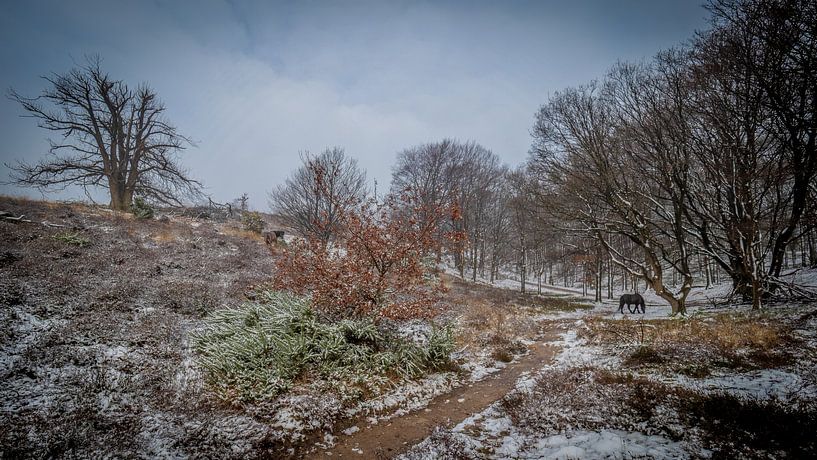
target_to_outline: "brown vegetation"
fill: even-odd
[[[316,223],[318,229],[326,225],[334,226],[336,237],[332,244],[318,235],[308,234],[305,240],[295,242],[283,252],[277,263],[277,275],[274,282],[276,288],[300,294],[310,294],[314,305],[328,315],[342,317],[386,317],[394,319],[429,318],[436,315],[442,285],[434,281],[436,277],[432,259],[426,260],[439,250],[441,241],[437,240],[437,218],[418,221],[402,212],[401,206],[407,205],[390,198],[383,204],[367,202],[351,208],[338,208],[334,219]],[[444,212],[441,208],[425,211],[435,216]]]
[[[635,367],[665,364],[679,372],[696,377],[708,375],[710,367],[718,367],[746,369],[772,368],[792,362],[791,349],[798,343],[790,332],[790,327],[783,322],[755,316],[739,316],[728,314],[720,314],[704,318],[697,317],[681,320],[631,321],[627,320],[615,321],[600,319],[587,319],[587,328],[583,333],[593,344],[622,345],[634,347],[625,358],[625,364]]]
[[[241,301],[248,289],[268,279],[274,263],[263,243],[224,231],[223,224],[176,217],[167,222],[133,219],[130,215],[79,204],[51,203],[0,197],[0,209],[40,222],[44,221],[67,226],[57,229],[34,223],[0,222],[0,353],[4,358],[0,367],[0,446],[10,458],[71,456],[75,457],[130,456],[139,451],[149,456],[176,454],[230,458],[235,441],[263,448],[264,426],[247,419],[244,432],[231,432],[227,420],[236,415],[230,409],[215,407],[201,390],[190,364],[187,331],[200,316],[216,308]]]

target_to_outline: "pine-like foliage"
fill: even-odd
[[[134,216],[138,219],[153,219],[155,211],[153,207],[141,197],[135,197],[132,204],[131,209]]]
[[[393,336],[379,329],[371,319],[328,322],[320,320],[313,311],[308,299],[279,292],[263,292],[260,301],[218,311],[207,318],[204,327],[193,335],[193,346],[199,357],[199,365],[205,370],[208,382],[223,399],[246,401],[270,399],[288,390],[294,380],[308,374],[332,383],[345,384],[351,381],[363,381],[378,376],[391,375],[411,377],[447,364],[453,345],[450,329],[434,329],[426,344],[421,346]]]

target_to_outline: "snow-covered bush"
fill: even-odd
[[[318,317],[311,307],[309,299],[279,292],[263,292],[260,301],[217,311],[206,318],[204,327],[193,336],[193,345],[199,356],[199,364],[206,372],[210,384],[223,399],[247,401],[269,399],[287,391],[295,380],[301,378],[314,378],[341,385],[345,381],[364,381],[375,375],[394,374],[404,377],[416,376],[448,364],[449,355],[454,346],[450,329],[432,329],[426,345],[422,346],[406,341],[378,328],[371,319],[345,320],[334,322],[325,321]]]

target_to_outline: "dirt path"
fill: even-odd
[[[504,396],[512,389],[523,372],[534,371],[551,362],[558,348],[546,343],[558,339],[556,331],[550,331],[540,340],[529,348],[530,353],[509,364],[502,370],[485,378],[484,380],[457,388],[432,400],[426,408],[376,425],[367,425],[364,420],[358,420],[359,431],[347,436],[341,434],[333,448],[309,454],[306,458],[318,459],[337,458],[363,458],[370,459],[391,458],[426,438],[438,426],[452,427],[471,415],[479,412]]]

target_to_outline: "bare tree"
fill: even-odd
[[[366,174],[359,168],[356,160],[347,156],[341,147],[327,148],[321,155],[313,156],[307,152],[302,155],[303,165],[294,172],[283,184],[278,186],[269,196],[269,203],[272,210],[282,216],[288,224],[306,236],[312,236],[326,243],[336,235],[343,213],[353,206],[363,201],[366,195]]]
[[[396,163],[392,171],[391,194],[397,196],[408,193],[411,202],[418,204],[419,211],[428,215],[415,216],[421,223],[432,217],[445,220],[437,223],[437,236],[439,240],[446,231],[452,231],[461,223],[446,216],[431,214],[430,210],[457,204],[455,193],[457,186],[455,170],[460,154],[459,143],[452,139],[445,139],[439,142],[423,144],[406,149],[398,153]],[[455,247],[446,247],[450,251],[457,253],[463,248],[459,241]]]
[[[660,257],[661,263],[674,274],[681,274],[682,282],[674,294],[683,312],[685,300],[693,285],[690,251],[692,247],[685,215],[695,171],[692,165],[691,143],[688,101],[690,93],[686,50],[671,50],[659,54],[650,65],[638,65],[618,64],[608,74],[605,85],[605,96],[611,105],[621,149],[620,154],[631,169],[627,173],[635,173],[647,186],[637,192],[649,211],[648,229],[660,243],[653,248]],[[655,291],[660,295],[662,290],[659,285]]]
[[[129,210],[135,195],[164,204],[179,205],[181,199],[201,196],[201,185],[177,164],[176,154],[192,143],[164,118],[165,107],[159,100],[155,92],[146,85],[140,85],[136,90],[130,89],[122,80],[114,80],[100,69],[100,58],[89,58],[85,66],[76,68],[64,74],[55,74],[42,78],[51,85],[36,98],[27,98],[12,90],[9,97],[22,105],[28,116],[37,120],[40,127],[58,134],[61,138],[51,141],[49,157],[36,164],[20,163],[12,167],[12,177],[18,184],[43,189],[62,189],[71,185],[78,185],[88,194],[88,188],[102,187],[109,190],[111,209]]]
[[[653,290],[671,305],[673,314],[685,314],[685,298],[691,287],[691,279],[687,278],[678,293],[670,290],[664,278],[668,266],[688,275],[685,240],[678,237],[671,223],[678,216],[668,192],[674,184],[664,182],[661,175],[650,174],[653,164],[640,161],[639,155],[647,155],[649,150],[632,144],[632,139],[622,125],[614,99],[604,85],[592,83],[578,88],[570,88],[554,95],[538,114],[533,133],[532,171],[542,174],[536,181],[545,189],[551,211],[565,221],[577,223],[574,232],[587,237],[594,237],[606,250],[614,263],[635,276],[642,277]],[[610,244],[614,236],[625,237],[638,249],[634,254]],[[584,256],[585,269],[594,260],[597,284],[601,270],[597,267],[601,260],[601,256],[590,257],[595,248],[587,247]],[[654,169],[663,169],[666,165],[658,164]]]
[[[769,124],[768,133],[778,142],[780,159],[785,162],[785,182],[771,217],[777,229],[772,239],[771,256],[767,274],[770,279],[769,289],[774,292],[780,275],[787,244],[795,238],[817,179],[817,19],[817,3],[808,0],[713,0],[709,7],[713,14],[713,34],[721,44],[721,48],[729,48],[732,64],[752,85],[751,89],[760,92],[763,97],[758,101],[768,113]]]
[[[523,167],[506,174],[510,190],[510,194],[507,204],[510,216],[512,236],[508,235],[511,240],[511,245],[517,257],[517,264],[520,280],[520,289],[523,294],[527,291],[527,280],[531,270],[531,252],[535,247],[532,229],[534,222],[530,198],[528,178]]]
[[[454,205],[459,211],[457,218],[439,224],[439,234],[449,231],[459,232],[467,236],[468,244],[447,248],[453,257],[455,265],[463,278],[468,267],[472,280],[476,280],[478,273],[485,267],[486,249],[492,245],[487,240],[492,210],[490,205],[499,198],[503,178],[507,169],[493,152],[473,141],[461,142],[450,139],[445,139],[440,142],[425,144],[407,149],[398,154],[397,163],[393,170],[392,194],[408,193],[415,202],[423,206],[419,209],[429,210]],[[425,216],[416,216],[421,221],[425,220]],[[448,214],[438,218],[451,218]]]
[[[805,0],[711,0],[712,30],[700,33],[690,45],[661,53],[654,59],[641,65],[619,64],[602,81],[556,93],[537,115],[530,169],[537,186],[534,195],[568,232],[577,236],[593,235],[607,249],[611,262],[644,281],[673,306],[673,312],[683,312],[695,270],[710,283],[713,265],[731,277],[735,291],[757,308],[783,284],[780,270],[796,259],[817,258],[813,240],[817,184],[817,3]],[[602,257],[595,257],[597,299],[600,295]]]
[[[240,197],[235,200],[238,207],[240,211],[247,211],[248,207],[249,197],[247,193],[243,193]]]

